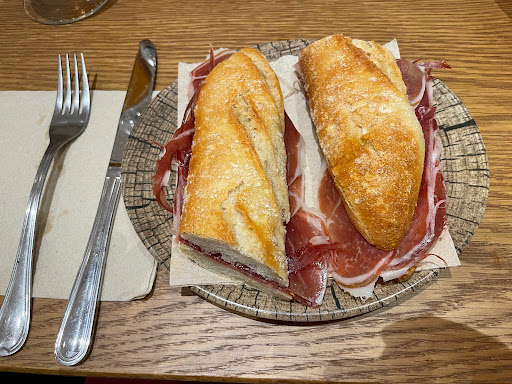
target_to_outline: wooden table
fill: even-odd
[[[161,89],[177,78],[177,62],[197,62],[205,56],[209,46],[239,48],[262,42],[302,38],[318,38],[338,32],[354,37],[382,42],[397,38],[404,58],[445,59],[453,68],[439,76],[465,104],[477,122],[486,146],[490,165],[491,185],[486,213],[475,236],[461,256],[462,266],[441,273],[440,277],[405,301],[356,318],[325,324],[291,326],[254,320],[231,313],[208,303],[194,295],[182,295],[180,290],[168,288],[168,272],[160,268],[153,292],[145,299],[127,303],[102,302],[94,347],[88,360],[78,367],[65,367],[56,363],[53,356],[53,344],[65,305],[63,300],[34,299],[32,326],[26,345],[15,355],[0,359],[0,371],[86,376],[113,376],[215,381],[272,382],[374,381],[385,382],[419,381],[468,382],[512,380],[512,220],[510,153],[512,117],[512,7],[506,0],[492,1],[344,1],[340,0],[232,1],[111,0],[97,15],[75,24],[56,26],[43,25],[26,18],[21,1],[0,0],[0,90],[53,90],[55,86],[55,66],[57,53],[84,51],[95,89],[125,90],[139,39],[150,38],[158,49],[158,78],[156,88]]]

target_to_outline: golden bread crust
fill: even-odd
[[[425,146],[422,129],[408,100],[399,70],[391,54],[375,42],[354,41],[341,35],[334,35],[315,42],[300,52],[299,61],[309,100],[311,114],[315,124],[320,145],[326,159],[328,168],[343,199],[352,223],[366,239],[380,249],[389,250],[397,248],[410,225],[415,208],[422,176]]]
[[[285,161],[278,158],[279,147],[275,137],[281,128],[282,105],[276,105],[269,90],[269,83],[264,79],[253,60],[242,51],[217,65],[207,77],[199,92],[195,112],[196,120],[190,165],[180,226],[180,235],[208,252],[222,253],[233,262],[240,262],[256,270],[267,278],[283,285],[288,285],[288,271],[285,253],[283,216],[289,215],[289,206],[285,174]],[[274,189],[284,187],[285,194]],[[270,67],[266,61],[257,65]],[[281,95],[280,87],[274,94]],[[284,141],[281,134],[282,145],[284,150]]]

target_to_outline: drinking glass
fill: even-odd
[[[75,22],[83,19],[94,14],[106,4],[108,0],[23,0],[25,11],[30,18],[38,22],[46,24],[65,24]]]

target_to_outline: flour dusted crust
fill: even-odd
[[[389,250],[396,248],[409,228],[416,205],[423,170],[425,145],[421,127],[409,102],[399,70],[392,55],[383,47],[376,43],[350,39],[340,35],[333,35],[315,42],[300,52],[299,61],[309,100],[311,114],[315,124],[320,145],[326,159],[328,168],[343,199],[352,223],[366,239],[380,249]]]
[[[190,165],[180,226],[180,236],[208,253],[220,253],[227,262],[243,264],[267,279],[284,286],[288,286],[288,272],[284,241],[285,231],[283,221],[287,221],[290,215],[286,179],[286,161],[283,136],[284,114],[281,92],[277,78],[259,51],[251,49],[244,49],[217,65],[207,77],[199,92],[195,112],[196,120]]]

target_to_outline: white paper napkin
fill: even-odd
[[[90,121],[84,133],[73,142],[61,150],[55,159],[49,172],[39,210],[40,224],[36,232],[33,297],[67,299],[80,266],[96,213],[120,115],[125,95],[125,91],[93,91]],[[49,142],[49,127],[55,101],[55,92],[45,91],[37,92],[5,91],[0,93],[0,229],[0,294],[4,295],[9,282],[16,254],[28,198],[39,163]],[[130,221],[121,195],[113,229],[107,261],[101,299],[107,301],[127,301],[145,296],[152,288],[156,274],[157,263],[138,237]]]

